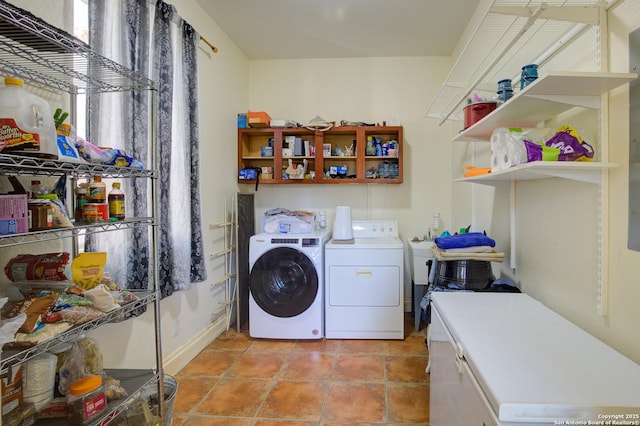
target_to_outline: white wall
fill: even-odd
[[[274,118],[285,118],[304,123],[318,115],[329,121],[388,122],[393,119],[399,119],[404,131],[404,182],[398,185],[372,184],[306,185],[261,185],[256,195],[256,215],[260,216],[266,210],[277,207],[295,209],[326,210],[329,223],[333,221],[335,205],[351,205],[353,219],[398,219],[403,239],[425,235],[432,221],[432,212],[441,212],[443,226],[451,226],[451,194],[450,171],[451,145],[448,140],[454,124],[448,123],[440,127],[437,120],[425,118],[425,114],[451,64],[449,57],[407,57],[402,58],[369,58],[290,60],[256,60],[250,62],[250,110],[265,110]],[[410,298],[409,275],[406,271],[405,295]],[[254,191],[254,186],[242,185],[244,191]]]

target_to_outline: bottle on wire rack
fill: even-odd
[[[107,199],[106,194],[106,186],[104,182],[102,182],[102,177],[99,175],[95,175],[92,181],[89,185],[89,194],[88,192],[89,203],[106,203]]]
[[[110,220],[125,220],[125,196],[124,192],[120,188],[120,183],[115,181],[112,185],[112,190],[108,193],[109,216]]]

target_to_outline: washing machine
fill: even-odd
[[[250,237],[249,256],[249,333],[251,337],[279,339],[322,339],[324,334],[324,246],[330,238],[330,231],[323,230],[312,234],[272,234],[262,233]]]
[[[348,241],[332,240],[325,245],[325,337],[341,339],[404,339],[404,244],[399,236],[397,221],[393,220],[352,220],[353,240]]]

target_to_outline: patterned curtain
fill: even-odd
[[[157,185],[158,203],[158,256],[159,286],[163,297],[170,295],[176,290],[187,289],[190,283],[200,282],[206,279],[203,250],[199,188],[197,77],[197,45],[200,35],[178,15],[176,9],[160,0],[155,3],[143,0],[90,0],[89,4],[90,40],[92,47],[106,56],[156,81],[158,85],[156,120],[157,126],[158,149],[155,154],[159,161]],[[152,153],[149,149],[149,125],[152,99],[148,91],[93,95],[88,100],[88,139],[98,145],[122,148],[145,164],[150,164]],[[151,240],[149,230],[142,226],[129,231],[96,235],[88,241],[92,250],[98,249],[107,251],[110,265],[127,265],[126,272],[115,266],[113,274],[129,288],[143,289],[149,287],[152,256]],[[151,214],[151,200],[147,179],[136,179],[125,182],[128,216],[147,216]]]

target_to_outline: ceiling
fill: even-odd
[[[290,59],[364,57],[436,56],[450,56],[480,0],[196,0],[207,13],[250,59]]]

